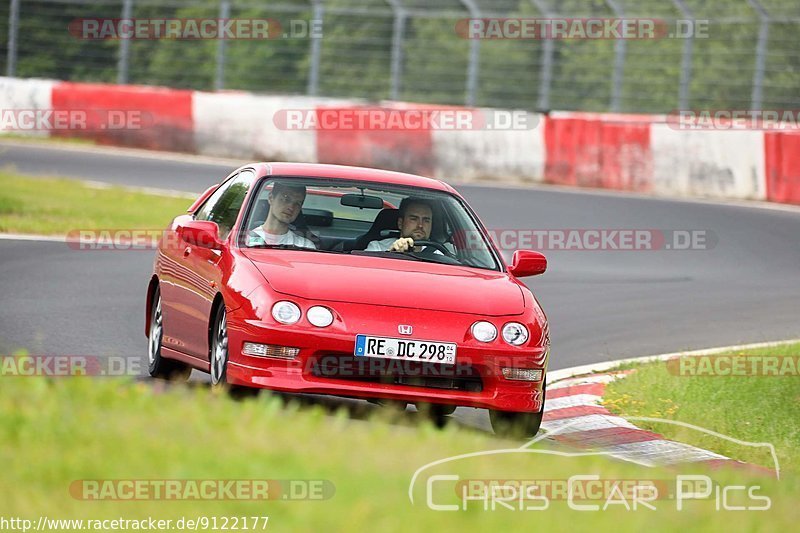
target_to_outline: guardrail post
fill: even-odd
[[[117,68],[117,84],[127,84],[129,81],[129,69],[130,43],[131,39],[121,38],[119,46],[119,54]],[[132,19],[133,0],[123,0],[121,18],[124,20],[128,20]]]
[[[480,38],[472,38],[470,41],[469,58],[467,72],[465,104],[468,106],[474,106],[476,97],[478,73],[479,73],[480,47]],[[481,13],[474,0],[459,0],[467,9],[472,19],[481,19]]]
[[[214,83],[214,89],[218,91],[224,89],[226,49],[226,40],[218,34],[216,56],[216,63]],[[228,19],[230,16],[230,0],[220,0],[219,19]]]
[[[394,12],[391,58],[391,68],[390,91],[389,97],[391,101],[399,98],[400,87],[402,76],[403,50],[403,43],[407,13],[400,0],[386,0]]]
[[[541,111],[548,111],[550,107],[550,91],[552,83],[552,78],[553,58],[555,47],[554,40],[549,36],[545,36],[543,40],[542,61],[540,68],[540,79],[537,109]],[[547,18],[553,18],[558,15],[550,10],[546,3],[541,0],[531,0],[535,7]]]
[[[7,51],[7,62],[6,75],[9,77],[14,77],[16,73],[17,51],[18,24],[19,22],[19,8],[20,0],[11,0],[10,4],[9,19],[9,29]]]
[[[691,20],[693,24],[691,35],[685,38],[682,52],[679,93],[678,102],[678,109],[685,110],[689,108],[689,92],[692,73],[693,46],[695,35],[695,20],[692,11],[689,9],[684,0],[672,0],[681,12],[683,17],[687,20]]]
[[[747,0],[759,16],[760,22],[756,48],[756,61],[753,79],[753,84],[751,102],[751,110],[762,110],[763,100],[763,85],[769,32],[770,18],[768,13],[758,0]]]
[[[321,49],[321,37],[310,36],[310,51],[309,72],[307,84],[307,94],[310,96],[317,96],[319,88],[319,73]],[[324,9],[322,0],[311,0],[312,6],[312,21],[319,21],[319,26],[324,33]]]
[[[615,43],[615,55],[614,66],[612,74],[612,82],[610,108],[610,112],[619,112],[621,107],[621,96],[626,56],[627,42],[622,38],[618,38]],[[612,10],[617,18],[621,18],[625,15],[622,7],[614,0],[605,0]]]

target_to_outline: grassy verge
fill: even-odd
[[[709,376],[709,366],[701,367],[699,361],[686,369],[695,368],[694,375],[681,375],[680,367],[674,363],[655,363],[643,365],[625,379],[610,383],[603,402],[612,411],[622,415],[664,418],[696,425],[744,441],[774,444],[782,469],[800,474],[800,378],[797,374],[780,376]],[[640,426],[660,433],[668,438],[695,445],[741,460],[770,467],[773,462],[764,448],[748,447],[682,427],[660,423],[636,422]],[[800,343],[778,347],[746,351],[746,355],[777,356],[800,356]],[[722,372],[729,366],[721,365]],[[724,355],[742,355],[740,352]]]
[[[758,493],[771,495],[771,510],[759,512],[717,512],[713,501],[691,502],[679,513],[674,500],[666,498],[654,502],[656,509],[627,510],[619,503],[597,512],[572,510],[564,499],[552,499],[547,510],[529,510],[512,501],[513,510],[500,506],[484,509],[482,501],[470,501],[467,510],[435,511],[426,506],[426,484],[432,474],[458,475],[460,479],[516,479],[565,480],[577,474],[593,474],[605,479],[660,479],[672,486],[678,471],[649,469],[598,457],[563,457],[533,453],[511,453],[476,456],[426,469],[413,485],[414,504],[407,497],[414,471],[430,462],[465,453],[518,447],[521,443],[499,439],[484,433],[451,426],[440,432],[427,422],[391,423],[382,418],[359,420],[342,410],[331,414],[319,406],[298,407],[266,394],[238,403],[203,386],[156,389],[149,384],[106,378],[42,378],[0,377],[0,462],[0,516],[65,518],[108,519],[268,516],[270,529],[289,530],[406,531],[410,522],[419,530],[482,531],[559,527],[600,531],[684,529],[715,530],[723,527],[788,529],[800,519],[800,510],[794,503],[800,495],[800,482],[752,478],[740,472],[723,471],[712,474],[721,484],[758,484]],[[170,500],[90,501],[74,498],[69,489],[76,480],[125,480],[227,479],[328,480],[335,488],[328,499],[308,501],[267,500],[181,501]],[[453,482],[438,481],[434,487],[434,504],[459,504]],[[603,506],[604,500],[581,502]],[[541,502],[524,502],[534,508]]]
[[[71,230],[92,229],[160,229],[166,226],[174,216],[184,211],[190,204],[192,200],[136,192],[121,187],[95,188],[74,180],[29,178],[6,172],[0,172],[0,233],[25,233],[55,235],[63,235]]]
[[[78,137],[69,137],[38,135],[32,135],[9,133],[4,132],[0,136],[0,141],[5,140],[30,143],[57,145],[75,145],[94,146],[97,144],[93,139]]]

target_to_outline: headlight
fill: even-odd
[[[478,340],[482,342],[492,342],[497,336],[497,328],[491,323],[484,321],[480,321],[473,324],[471,328],[472,335]]]
[[[334,318],[332,313],[328,308],[320,306],[314,306],[309,309],[306,314],[308,321],[315,326],[320,327],[326,327],[332,324]]]
[[[514,322],[511,322],[504,325],[502,332],[503,339],[509,344],[516,346],[519,346],[523,344],[528,340],[529,334],[527,328],[522,324]]]
[[[275,320],[283,324],[291,325],[299,321],[301,317],[301,312],[299,307],[291,301],[280,301],[275,303],[272,309],[272,315]]]

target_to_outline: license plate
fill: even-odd
[[[438,342],[370,336],[360,334],[356,336],[355,356],[364,357],[371,357],[451,364],[455,364],[456,352],[456,344]]]

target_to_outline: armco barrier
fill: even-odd
[[[218,93],[194,92],[192,108],[195,128],[194,133],[195,143],[198,153],[210,156],[279,161],[279,160],[312,162],[317,161],[316,133],[312,131],[287,131],[279,128],[274,119],[278,112],[289,109],[313,109],[320,101],[306,97],[258,96],[247,93],[228,92]]]
[[[432,131],[433,157],[435,164],[435,177],[446,180],[457,176],[459,181],[469,181],[481,179],[491,179],[512,180],[516,182],[541,182],[544,174],[545,155],[544,148],[544,132],[545,126],[544,115],[536,113],[526,113],[524,123],[530,125],[530,129],[460,130],[436,130]],[[491,113],[490,109],[477,109],[477,113]]]
[[[88,114],[89,122],[86,130],[53,130],[53,136],[78,136],[92,139],[102,144],[129,146],[139,148],[195,152],[194,133],[191,91],[144,86],[113,86],[98,84],[60,82],[54,84],[52,90],[52,106],[54,110],[93,110]],[[96,111],[109,111],[124,114],[131,111],[137,115],[128,123],[110,129],[109,124],[92,123],[92,120],[104,120],[108,116]]]
[[[317,157],[320,162],[381,168],[430,175],[435,174],[435,163],[432,146],[432,133],[429,128],[413,129],[389,129],[381,131],[365,129],[323,129],[317,130]],[[317,119],[321,120],[320,113],[327,112],[344,112],[357,109],[379,111],[393,108],[393,105],[384,106],[352,105],[346,106],[317,105]],[[402,105],[398,105],[398,111],[402,109]]]
[[[654,123],[651,128],[651,148],[654,159],[654,193],[662,195],[678,195],[692,197],[702,197],[765,200],[764,133],[760,131],[743,130],[739,131],[677,130],[664,123]]]
[[[800,132],[788,133],[767,132],[765,136],[766,195],[768,200],[776,202],[800,204]]]
[[[23,133],[91,137],[101,143],[247,159],[322,162],[380,167],[429,175],[446,180],[490,179],[496,182],[525,183],[539,182],[651,193],[655,195],[760,200],[800,204],[800,132],[680,130],[660,116],[578,113],[526,114],[532,126],[526,129],[494,130],[479,128],[465,130],[427,129],[382,131],[351,129],[286,128],[276,117],[286,110],[300,110],[317,115],[323,110],[392,110],[431,109],[429,105],[389,102],[374,104],[342,99],[260,95],[237,92],[210,93],[149,87],[73,83],[0,77],[0,111],[40,109],[67,110],[83,109],[139,111],[144,117],[144,127],[105,130],[97,123],[87,130],[28,131]],[[20,132],[0,121],[0,131]]]
[[[43,110],[52,109],[52,87],[56,82],[49,80],[8,78],[0,77],[0,111],[27,110]],[[19,133],[4,119],[0,124],[0,132]],[[25,133],[37,136],[49,136],[49,131],[34,130]]]
[[[546,161],[544,176],[546,182],[555,184],[647,192],[652,189],[652,158],[650,140],[651,117],[614,115],[556,113],[547,118],[545,129]]]

